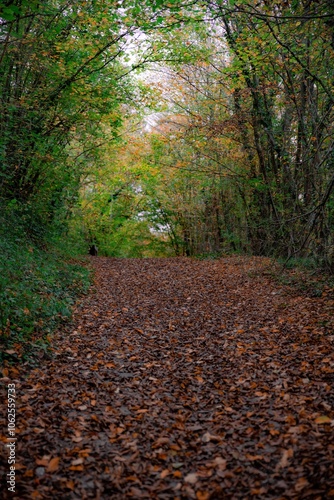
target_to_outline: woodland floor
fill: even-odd
[[[26,374],[18,367],[5,369],[2,380],[2,442],[6,444],[6,384],[15,382],[17,391],[16,494],[9,493],[3,481],[1,498],[29,499],[213,499],[334,499],[334,364],[333,299],[330,290],[312,294],[279,284],[270,275],[270,261],[258,258],[232,258],[209,261],[186,259],[111,259],[99,257],[90,259],[96,271],[96,282],[90,293],[76,308],[73,323],[60,330],[53,340],[53,358],[41,361],[40,367]],[[2,479],[8,471],[7,449],[0,470]]]

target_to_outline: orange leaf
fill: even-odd
[[[50,461],[48,458],[45,458],[41,459],[36,459],[35,461],[37,465],[44,466],[48,466]]]
[[[51,459],[47,467],[47,472],[52,472],[56,471],[59,467],[60,457],[55,457]]]
[[[295,485],[295,490],[298,492],[302,491],[303,489],[309,485],[309,483],[306,478],[302,477],[298,479]]]
[[[246,456],[247,460],[251,461],[262,460],[264,459],[264,457],[260,455],[256,455],[246,454]]]
[[[84,466],[83,465],[79,465],[75,466],[73,465],[69,467],[69,470],[78,471],[82,471],[84,470]]]
[[[71,490],[74,490],[75,484],[73,480],[68,480],[66,483],[66,487]]]
[[[196,499],[199,500],[209,500],[210,496],[211,496],[209,492],[201,491],[197,491],[196,494]]]
[[[43,498],[41,494],[36,490],[35,490],[30,493],[30,497],[35,500],[38,500]]]

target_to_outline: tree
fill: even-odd
[[[183,44],[185,50],[177,52],[184,61],[171,65],[175,76],[168,84],[173,90],[164,91],[172,113],[176,112],[186,117],[187,124],[174,140],[170,137],[170,150],[180,151],[180,134],[184,145],[192,148],[194,154],[187,157],[183,146],[183,168],[193,169],[220,167],[225,175],[230,168],[230,185],[238,199],[238,211],[242,202],[243,214],[238,220],[238,233],[246,236],[244,243],[253,253],[289,257],[310,252],[318,258],[330,261],[333,249],[332,232],[333,206],[333,110],[332,74],[333,46],[333,9],[329,3],[305,2],[277,3],[259,2],[255,5],[243,1],[233,2],[209,2],[207,16],[200,30],[190,26]],[[212,201],[215,197],[214,193],[220,183],[218,175],[209,190]],[[189,47],[201,56],[187,61]],[[225,198],[226,212],[237,214]],[[229,151],[219,145],[227,141],[234,145]],[[235,171],[235,157],[242,161]],[[176,35],[167,33],[166,40],[174,39]],[[207,219],[204,226],[209,228],[211,223]]]
[[[331,199],[333,187],[333,144],[332,111],[333,99],[331,62],[333,58],[333,8],[329,3],[305,2],[287,2],[275,4],[260,1],[255,5],[241,2],[208,2],[208,7],[217,20],[221,22],[232,56],[230,71],[232,75],[234,98],[234,113],[239,122],[239,128],[245,151],[249,151],[249,163],[253,178],[260,183],[261,189],[254,189],[251,205],[254,209],[255,219],[249,223],[253,251],[261,253],[272,253],[275,246],[277,254],[290,256],[308,247],[322,257],[330,255],[332,246],[330,221],[332,217]]]
[[[125,61],[127,49],[133,42],[135,33],[139,31],[131,16],[139,14],[137,2],[130,3],[127,9],[121,9],[117,3],[64,1],[51,0],[43,3],[18,1],[0,5],[1,80],[0,87],[2,120],[0,145],[1,165],[0,178],[1,196],[8,203],[14,202],[37,214],[47,223],[59,214],[59,210],[67,211],[76,200],[81,178],[90,166],[99,146],[117,136],[117,131],[127,113],[125,105],[133,96],[133,88],[128,75],[134,65]],[[141,21],[142,29],[149,20],[145,14]],[[144,60],[139,60],[136,64],[141,65]]]

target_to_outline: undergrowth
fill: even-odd
[[[7,217],[2,214],[0,222],[0,364],[4,364],[28,361],[33,364],[35,360],[48,353],[50,341],[50,335],[62,322],[71,316],[71,309],[77,297],[88,289],[90,282],[89,270],[80,263],[72,259],[57,247],[47,245],[29,237],[15,217]]]

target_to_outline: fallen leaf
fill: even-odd
[[[198,481],[198,477],[196,473],[190,473],[185,476],[184,481],[190,483],[190,484],[194,484]]]
[[[277,465],[276,469],[284,468],[288,466],[289,464],[289,459],[293,457],[294,452],[292,448],[290,449],[288,449],[284,450],[281,458],[278,464]]]
[[[319,424],[332,423],[332,419],[327,416],[323,415],[324,416],[320,416],[315,419],[315,423]]]
[[[83,463],[84,461],[84,460],[81,456],[80,458],[74,459],[71,463],[71,465],[75,466]]]
[[[56,471],[59,467],[60,457],[55,457],[51,459],[47,467],[47,472],[52,472]]]
[[[247,454],[246,455],[247,460],[251,461],[262,460],[264,459],[264,456],[259,455],[255,455]]]
[[[298,492],[302,491],[304,489],[308,486],[309,486],[309,483],[306,478],[302,477],[298,479],[294,486],[295,490]]]
[[[67,469],[75,471],[82,471],[84,470],[84,466],[82,465],[72,465]]]
[[[200,491],[200,490],[196,492],[196,499],[199,500],[209,500],[211,498],[211,494],[207,491]]]

